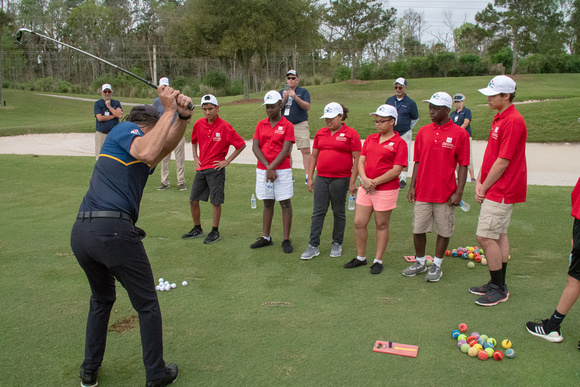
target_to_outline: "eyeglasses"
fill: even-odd
[[[112,93],[112,91],[110,90],[107,90],[103,91],[103,93]]]
[[[394,89],[397,90],[401,90],[405,87],[401,86],[395,86]]]
[[[295,80],[298,78],[296,77],[287,77],[288,80]]]
[[[385,122],[389,122],[394,120],[392,119],[388,119],[390,120],[383,120],[381,121],[373,120],[373,123],[376,125],[381,125],[385,123]]]

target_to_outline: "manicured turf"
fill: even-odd
[[[186,279],[190,285],[159,294],[164,323],[165,358],[180,366],[180,376],[175,386],[215,385],[260,386],[282,385],[286,386],[457,385],[576,385],[580,379],[577,343],[580,338],[580,308],[572,309],[563,326],[564,343],[554,344],[529,335],[523,326],[528,319],[545,318],[553,311],[565,283],[572,224],[569,200],[571,187],[529,187],[527,203],[516,206],[509,232],[512,249],[508,277],[510,301],[491,308],[478,307],[467,288],[488,281],[487,267],[467,268],[465,260],[446,258],[440,283],[426,283],[421,276],[406,279],[399,273],[407,266],[402,255],[412,255],[412,208],[402,192],[391,219],[390,241],[385,257],[385,271],[380,275],[370,275],[369,266],[347,270],[341,266],[355,255],[353,212],[349,210],[343,257],[329,258],[332,219],[329,214],[322,238],[321,255],[305,263],[298,258],[308,242],[313,196],[297,181],[292,202],[294,212],[292,238],[296,253],[284,254],[281,248],[281,212],[277,206],[273,225],[274,246],[255,251],[248,247],[261,233],[261,203],[252,211],[249,204],[255,177],[253,166],[229,165],[221,228],[222,240],[213,245],[204,245],[201,240],[182,240],[180,236],[192,227],[188,204],[189,191],[181,192],[174,188],[158,193],[158,171],[152,176],[146,188],[138,225],[147,231],[145,243],[155,275],[179,284]],[[77,372],[83,357],[84,333],[90,290],[85,276],[71,252],[68,238],[80,202],[87,189],[94,162],[92,157],[43,157],[0,155],[2,165],[0,201],[0,259],[1,283],[0,386],[78,386]],[[144,384],[139,334],[125,290],[118,286],[118,299],[113,311],[105,361],[99,375],[99,386],[131,386]],[[463,321],[471,330],[512,341],[517,358],[483,362],[460,352],[450,334]],[[456,211],[456,230],[449,247],[474,245],[478,208],[473,198],[473,185],[468,184],[464,199],[472,204],[471,212]],[[417,359],[371,352],[376,339],[420,346]],[[211,214],[208,204],[202,205],[203,226],[208,230]],[[374,254],[374,228],[371,223],[368,255]],[[186,177],[189,185],[193,177],[193,162],[186,162]],[[428,254],[433,254],[435,237],[428,235]]]
[[[516,106],[526,120],[529,132],[528,142],[580,142],[580,134],[577,107],[580,103],[577,91],[580,87],[580,74],[528,74],[514,77],[517,82],[516,102],[539,100],[543,102],[521,104]],[[76,132],[94,132],[93,101],[101,97],[83,95],[78,97],[91,98],[90,102],[42,96],[29,92],[4,89],[7,107],[0,107],[0,136],[33,133]],[[346,123],[357,130],[363,139],[376,130],[369,115],[390,96],[394,94],[392,80],[358,83],[342,83],[307,87],[310,92],[312,103],[309,119],[311,138],[324,123],[320,118],[327,103],[334,101],[341,103],[351,110]],[[417,102],[420,116],[419,127],[430,123],[427,104],[420,103],[435,92],[462,93],[467,97],[466,106],[472,110],[473,116],[472,127],[474,140],[486,140],[494,112],[487,105],[485,97],[476,90],[486,87],[492,76],[476,77],[409,79],[408,95]],[[245,140],[252,138],[257,121],[266,117],[264,107],[260,107],[265,92],[251,94],[252,103],[241,103],[240,96],[219,98],[221,117],[232,124]],[[121,98],[122,102],[152,103],[151,100]],[[202,118],[202,112],[196,111],[193,119]],[[132,107],[126,105],[123,112],[128,113]]]

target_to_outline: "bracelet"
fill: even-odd
[[[191,117],[191,115],[187,116],[183,116],[180,114],[178,114],[179,119],[184,120],[189,120]]]

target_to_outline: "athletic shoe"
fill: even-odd
[[[406,276],[407,277],[412,277],[418,274],[425,272],[427,269],[426,265],[422,265],[417,261],[415,261],[411,266],[407,268],[402,271],[402,275]]]
[[[337,243],[338,242],[333,242],[330,254],[330,257],[340,257],[342,253],[342,248],[341,244]]]
[[[362,261],[359,260],[355,257],[350,261],[343,265],[345,266],[342,267],[347,268],[353,268],[365,265],[367,265],[367,263],[366,259]]]
[[[292,253],[293,251],[293,247],[290,240],[283,240],[282,245],[281,243],[284,253]]]
[[[182,239],[189,239],[198,238],[204,235],[204,231],[200,228],[196,228],[194,227],[187,233],[183,235],[182,234]]]
[[[471,181],[471,183],[476,183],[476,179],[474,178],[472,178]]]
[[[378,262],[374,262],[371,266],[370,271],[371,274],[380,274],[383,270],[383,264],[382,264]]]
[[[81,379],[81,383],[80,383],[82,387],[93,387],[98,385],[97,377],[98,371],[98,369],[93,371],[87,370],[81,367],[80,371],[79,372],[79,376]]]
[[[400,189],[405,189],[406,187],[406,181],[404,180],[400,180]]]
[[[476,304],[483,306],[494,306],[501,302],[507,301],[509,297],[506,292],[501,290],[496,284],[490,283],[488,289],[488,290],[484,296],[482,296],[475,301]]]
[[[211,231],[204,240],[204,243],[207,244],[211,244],[216,242],[220,240],[220,235],[219,231]]]
[[[162,191],[170,187],[170,184],[168,184],[162,183],[157,189],[158,191]]]
[[[146,387],[164,387],[175,382],[178,377],[178,367],[174,362],[165,367],[165,375],[163,378],[151,381],[147,381]]]
[[[300,259],[305,260],[309,260],[316,256],[318,256],[320,253],[318,247],[315,247],[309,244],[307,248],[303,254],[301,255]]]
[[[186,184],[179,184],[179,190],[182,191],[186,191],[187,189],[187,188]]]
[[[488,290],[491,283],[492,282],[489,282],[479,287],[473,287],[469,288],[469,292],[473,294],[482,296],[486,294]],[[507,284],[504,284],[504,290],[509,297],[509,293],[508,289]]]
[[[305,181],[305,185],[309,184],[308,183],[308,179],[306,176]]]
[[[263,237],[259,237],[261,238],[257,238],[257,241],[253,243],[250,247],[250,248],[254,249],[263,247],[273,245],[273,241],[271,237],[270,240],[269,240]]]
[[[440,267],[437,265],[433,263],[429,268],[428,272],[425,277],[425,281],[430,282],[435,282],[439,281],[442,275],[442,271]]]
[[[526,328],[529,333],[535,336],[543,338],[551,342],[562,342],[563,338],[559,329],[555,331],[547,331],[545,328],[549,319],[547,319],[535,322],[530,322],[532,321],[526,323]]]

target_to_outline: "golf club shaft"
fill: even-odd
[[[145,83],[153,88],[157,89],[157,86],[153,83],[135,74],[112,63],[80,49],[59,41],[47,36],[31,30],[24,28],[22,28],[17,31],[16,37],[19,44],[21,42],[22,34],[24,31],[51,41],[60,45],[62,45],[79,52],[84,54],[92,58],[102,62],[141,81]],[[194,106],[191,102],[188,106],[189,110],[194,110]]]

